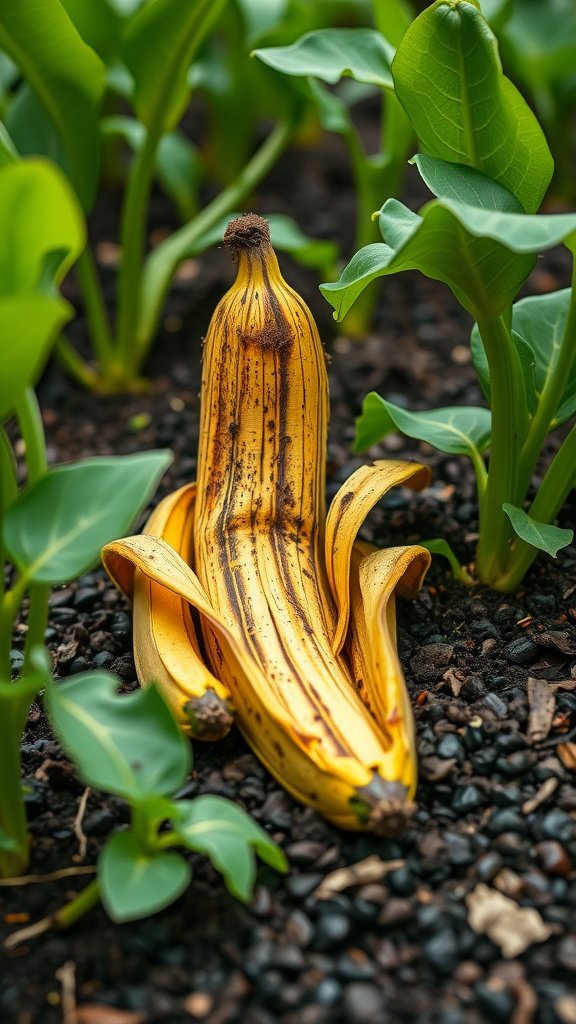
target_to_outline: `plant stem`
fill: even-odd
[[[35,938],[53,928],[61,930],[70,927],[75,923],[98,903],[100,896],[98,879],[94,879],[73,899],[59,910],[27,927],[11,934],[5,943],[5,948],[10,949],[15,947],[25,941]]]
[[[480,523],[477,553],[477,570],[480,581],[492,586],[505,570],[512,531],[511,524],[502,507],[506,501],[517,505],[522,497],[519,493],[519,455],[525,434],[527,418],[525,397],[521,386],[522,374],[519,358],[503,316],[478,316],[477,321],[489,365],[492,399],[492,428],[489,466],[485,495],[480,501]]]
[[[15,407],[21,433],[25,446],[28,485],[35,483],[47,470],[46,444],[40,409],[34,390],[28,387]],[[25,641],[23,674],[30,668],[29,660],[32,647],[43,644],[48,620],[48,607],[50,588],[46,584],[32,583],[29,589],[28,627]]]
[[[576,483],[576,425],[574,425],[556,454],[547,471],[529,510],[530,515],[535,521],[547,523],[552,522],[565,502],[567,496]],[[539,553],[538,549],[518,538],[512,548],[506,571],[496,583],[496,589],[505,592],[512,592],[517,589],[528,569]]]
[[[100,384],[100,375],[94,370],[79,356],[66,337],[62,336],[55,342],[55,352],[61,364],[70,376],[89,391],[98,391]]]
[[[146,132],[144,142],[136,156],[129,176],[127,192],[122,212],[120,235],[121,257],[117,290],[117,301],[118,305],[116,339],[118,371],[128,378],[137,372],[134,355],[136,326],[141,289],[141,280],[144,257],[146,226],[146,212],[154,175],[156,153],[160,133],[149,128]]]
[[[28,840],[26,814],[22,790],[20,744],[23,730],[31,703],[41,687],[38,677],[11,683],[0,683],[0,828],[14,843],[15,849],[0,850],[0,877],[11,877],[24,871],[28,863]]]
[[[174,274],[179,264],[188,256],[203,234],[212,228],[220,219],[240,205],[248,194],[254,189],[276,161],[287,145],[295,129],[298,117],[295,110],[292,116],[279,122],[235,180],[215,197],[193,220],[174,233],[152,251],[145,263],[139,305],[139,318],[133,367],[137,371],[141,366],[151,345]]]
[[[520,465],[520,480],[524,489],[528,489],[542,446],[549,432],[576,358],[576,260],[573,260],[572,277],[572,289],[565,327],[560,345],[553,359],[521,454]]]
[[[87,244],[76,263],[76,272],[84,303],[86,317],[90,327],[91,341],[93,349],[101,368],[105,376],[113,357],[113,345],[103,293],[91,251]]]

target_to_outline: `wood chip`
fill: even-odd
[[[486,934],[499,948],[503,956],[508,959],[519,956],[535,943],[543,942],[553,934],[554,928],[544,922],[537,910],[533,908],[522,908],[513,900],[485,884],[481,882],[466,898],[469,925],[476,934]]]
[[[527,735],[530,742],[539,742],[546,738],[550,730],[554,715],[556,699],[555,693],[546,680],[529,677],[527,687],[529,707],[529,715]]]
[[[76,1018],[77,1024],[143,1024],[147,1016],[144,1012],[118,1009],[104,1004],[91,1003],[78,1006],[76,1010]]]
[[[525,814],[530,814],[548,800],[554,793],[558,787],[560,781],[556,778],[552,776],[545,780],[534,795],[523,803],[521,811]]]
[[[557,753],[561,761],[565,768],[571,771],[576,771],[576,743],[571,742],[562,743],[557,745]]]
[[[326,899],[352,886],[377,882],[393,871],[405,866],[405,860],[401,859],[384,861],[376,854],[349,866],[337,869],[326,876],[313,893],[317,899]]]

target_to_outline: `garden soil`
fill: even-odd
[[[99,908],[66,933],[51,933],[2,955],[1,1024],[249,1024],[391,1024],[574,1023],[576,1012],[576,547],[571,546],[555,560],[540,558],[517,593],[505,596],[454,582],[445,562],[436,559],[417,600],[399,603],[399,648],[415,709],[420,767],[417,810],[405,834],[393,841],[338,831],[312,811],[294,802],[269,775],[236,731],[219,744],[195,744],[195,768],[184,795],[217,794],[239,802],[284,849],[291,868],[286,877],[261,868],[252,901],[244,906],[227,894],[220,877],[204,858],[192,854],[193,884],[176,905],[144,921],[115,926]],[[364,458],[352,454],[353,424],[364,394],[371,389],[413,408],[482,402],[468,354],[469,324],[445,287],[409,273],[382,282],[374,332],[359,343],[340,335],[317,288],[318,278],[281,257],[284,273],[313,307],[329,357],[332,408],[328,461],[329,497]],[[181,269],[148,367],[149,391],[129,397],[101,398],[83,393],[52,365],[40,390],[51,461],[169,447],[176,457],[154,500],[195,477],[202,336],[213,308],[234,275],[227,252],[216,249]],[[85,885],[106,836],[128,820],[121,800],[85,790],[50,732],[40,703],[33,705],[24,737],[24,771],[33,844],[30,871],[37,875],[72,868],[62,879],[0,888],[0,924],[5,935],[61,906]],[[382,546],[445,536],[464,563],[472,560],[478,524],[473,472],[466,459],[445,455],[394,434],[368,454],[426,460],[433,470],[433,484],[421,495],[397,489],[371,514],[362,535]],[[136,688],[129,605],[98,569],[52,595],[48,639],[59,677],[98,667],[116,672],[124,691]],[[342,153],[334,142],[320,151],[297,151],[284,159],[262,188],[254,210],[292,214],[311,236],[334,237],[351,251],[352,196]],[[94,220],[100,269],[112,293],[116,197],[106,197]],[[568,266],[554,254],[533,273],[526,291],[542,292],[568,283]],[[156,197],[152,242],[170,225],[171,211]],[[574,526],[574,493],[560,516],[560,526]],[[14,641],[14,669],[20,665],[24,624]],[[81,317],[71,332],[82,347]],[[408,189],[423,199],[413,178]]]

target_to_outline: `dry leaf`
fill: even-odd
[[[528,687],[529,717],[527,733],[529,741],[536,742],[545,739],[550,730],[554,714],[556,699],[554,692],[545,680],[528,677]]]
[[[377,855],[372,855],[364,860],[343,868],[337,869],[326,876],[316,889],[313,894],[318,899],[327,899],[351,886],[368,884],[379,881],[392,871],[399,869],[405,865],[405,861],[401,859],[384,861]]]
[[[461,670],[450,668],[443,674],[442,678],[443,682],[449,683],[452,695],[458,697],[463,686],[466,681],[466,674]]]
[[[147,1016],[144,1012],[118,1009],[104,1004],[91,1003],[87,1004],[79,1005],[76,1010],[76,1016],[77,1024],[143,1024]]]
[[[532,638],[538,645],[556,650],[566,655],[576,655],[576,643],[572,640],[569,632],[557,630],[559,631],[549,631],[534,635]]]
[[[473,931],[479,934],[486,934],[500,949],[503,956],[508,959],[520,955],[533,944],[546,941],[555,929],[545,923],[538,911],[532,908],[522,908],[513,900],[481,882],[466,898],[468,910],[468,922]]]
[[[558,744],[556,751],[565,768],[571,771],[576,771],[576,743],[570,742]]]

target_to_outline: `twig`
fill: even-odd
[[[58,870],[44,874],[34,874],[4,879],[0,879],[0,887],[10,887],[30,884],[33,883],[42,883],[54,881],[67,877],[96,873],[96,865],[86,865],[84,866],[72,867]]]
[[[76,964],[72,961],[68,961],[55,971],[55,977],[61,983],[62,991],[61,1006],[62,1004],[62,1024],[77,1024],[76,981]]]
[[[87,838],[82,828],[82,823],[86,808],[88,799],[91,792],[90,787],[86,787],[83,792],[79,802],[78,810],[74,819],[73,826],[74,833],[78,841],[79,847],[78,856],[81,861],[85,858],[87,850]]]

